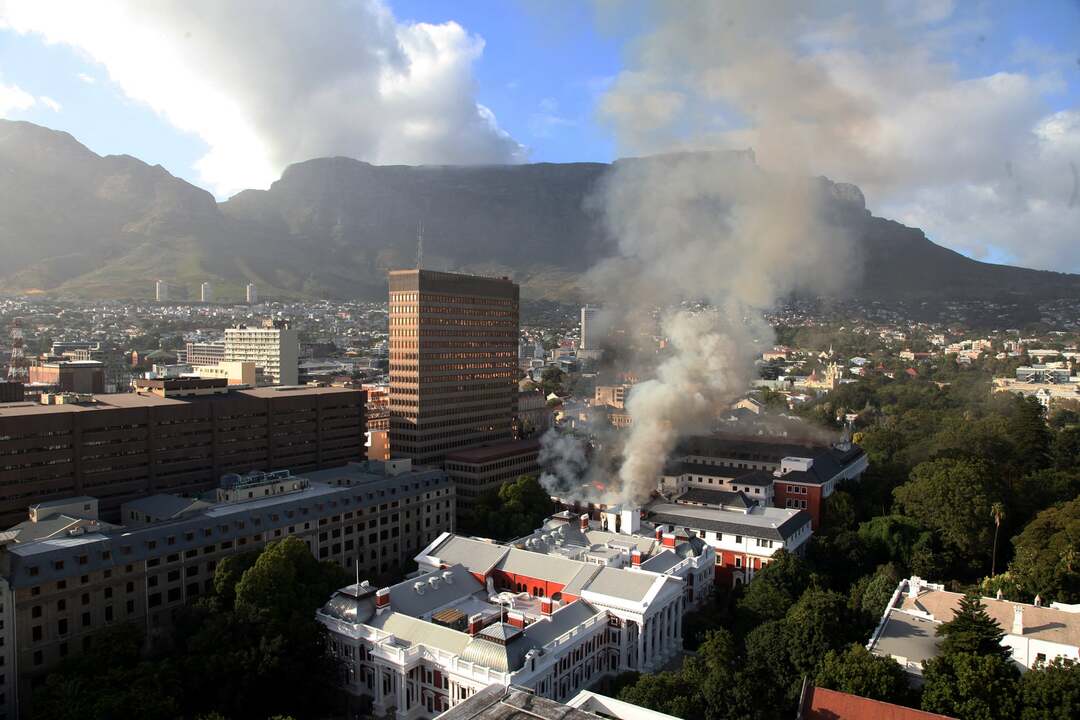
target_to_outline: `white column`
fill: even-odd
[[[397,674],[396,679],[397,684],[396,691],[396,710],[398,718],[405,718],[407,710],[407,673],[402,674]]]
[[[638,649],[637,671],[644,672],[645,658],[646,621],[643,619],[639,626]]]

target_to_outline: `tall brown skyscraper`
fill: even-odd
[[[480,444],[512,439],[511,424],[517,409],[517,360],[519,329],[519,286],[508,280],[424,270],[402,270],[389,273],[390,363],[390,450],[394,457],[412,458],[416,463],[441,464],[447,452]]]

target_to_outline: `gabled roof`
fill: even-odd
[[[600,569],[586,585],[585,590],[591,593],[609,596],[635,603],[643,602],[658,581],[666,581],[667,577],[645,572],[639,572],[623,569],[605,567]]]
[[[141,512],[155,519],[171,519],[189,512],[193,512],[211,507],[214,504],[197,498],[187,498],[176,495],[164,494],[156,494],[124,503],[123,509]]]
[[[540,620],[525,627],[524,634],[533,646],[541,647],[552,641],[598,614],[603,612],[584,600],[577,600],[556,610],[548,619]]]
[[[583,569],[584,563],[553,555],[549,555],[511,548],[497,565],[497,569],[513,574],[518,574],[567,585],[573,581]]]
[[[432,572],[397,584],[389,588],[391,609],[416,617],[420,617],[432,612],[445,605],[483,590],[484,588],[470,573],[466,567],[459,564],[450,567],[445,570]]]
[[[658,573],[663,573],[683,561],[684,558],[669,550],[664,551],[650,558],[641,564],[642,569]]]
[[[415,618],[400,612],[385,612],[370,619],[366,624],[394,636],[410,645],[423,644],[455,654],[462,654],[471,639],[468,634]]]
[[[677,504],[696,504],[719,507],[730,507],[744,509],[754,506],[755,502],[741,491],[737,492],[696,487],[692,487],[675,499]]]
[[[655,503],[648,508],[648,519],[653,523],[693,529],[727,533],[767,539],[788,540],[797,530],[811,522],[811,516],[804,510],[797,510],[766,507],[757,507],[747,514],[740,511],[667,503]]]
[[[428,555],[438,558],[441,563],[448,565],[460,564],[475,572],[485,573],[502,560],[509,551],[509,547],[458,535],[449,535],[444,541],[428,551]]]

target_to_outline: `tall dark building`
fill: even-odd
[[[24,400],[24,385],[20,382],[11,382],[0,380],[0,402],[20,402]]]
[[[508,280],[424,270],[390,271],[390,450],[394,457],[410,458],[422,464],[441,464],[448,451],[512,439],[512,422],[517,410],[517,357],[519,330],[519,286]]]

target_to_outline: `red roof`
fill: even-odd
[[[810,690],[809,706],[801,716],[805,720],[956,720],[947,716],[932,713],[823,688],[814,687]]]

